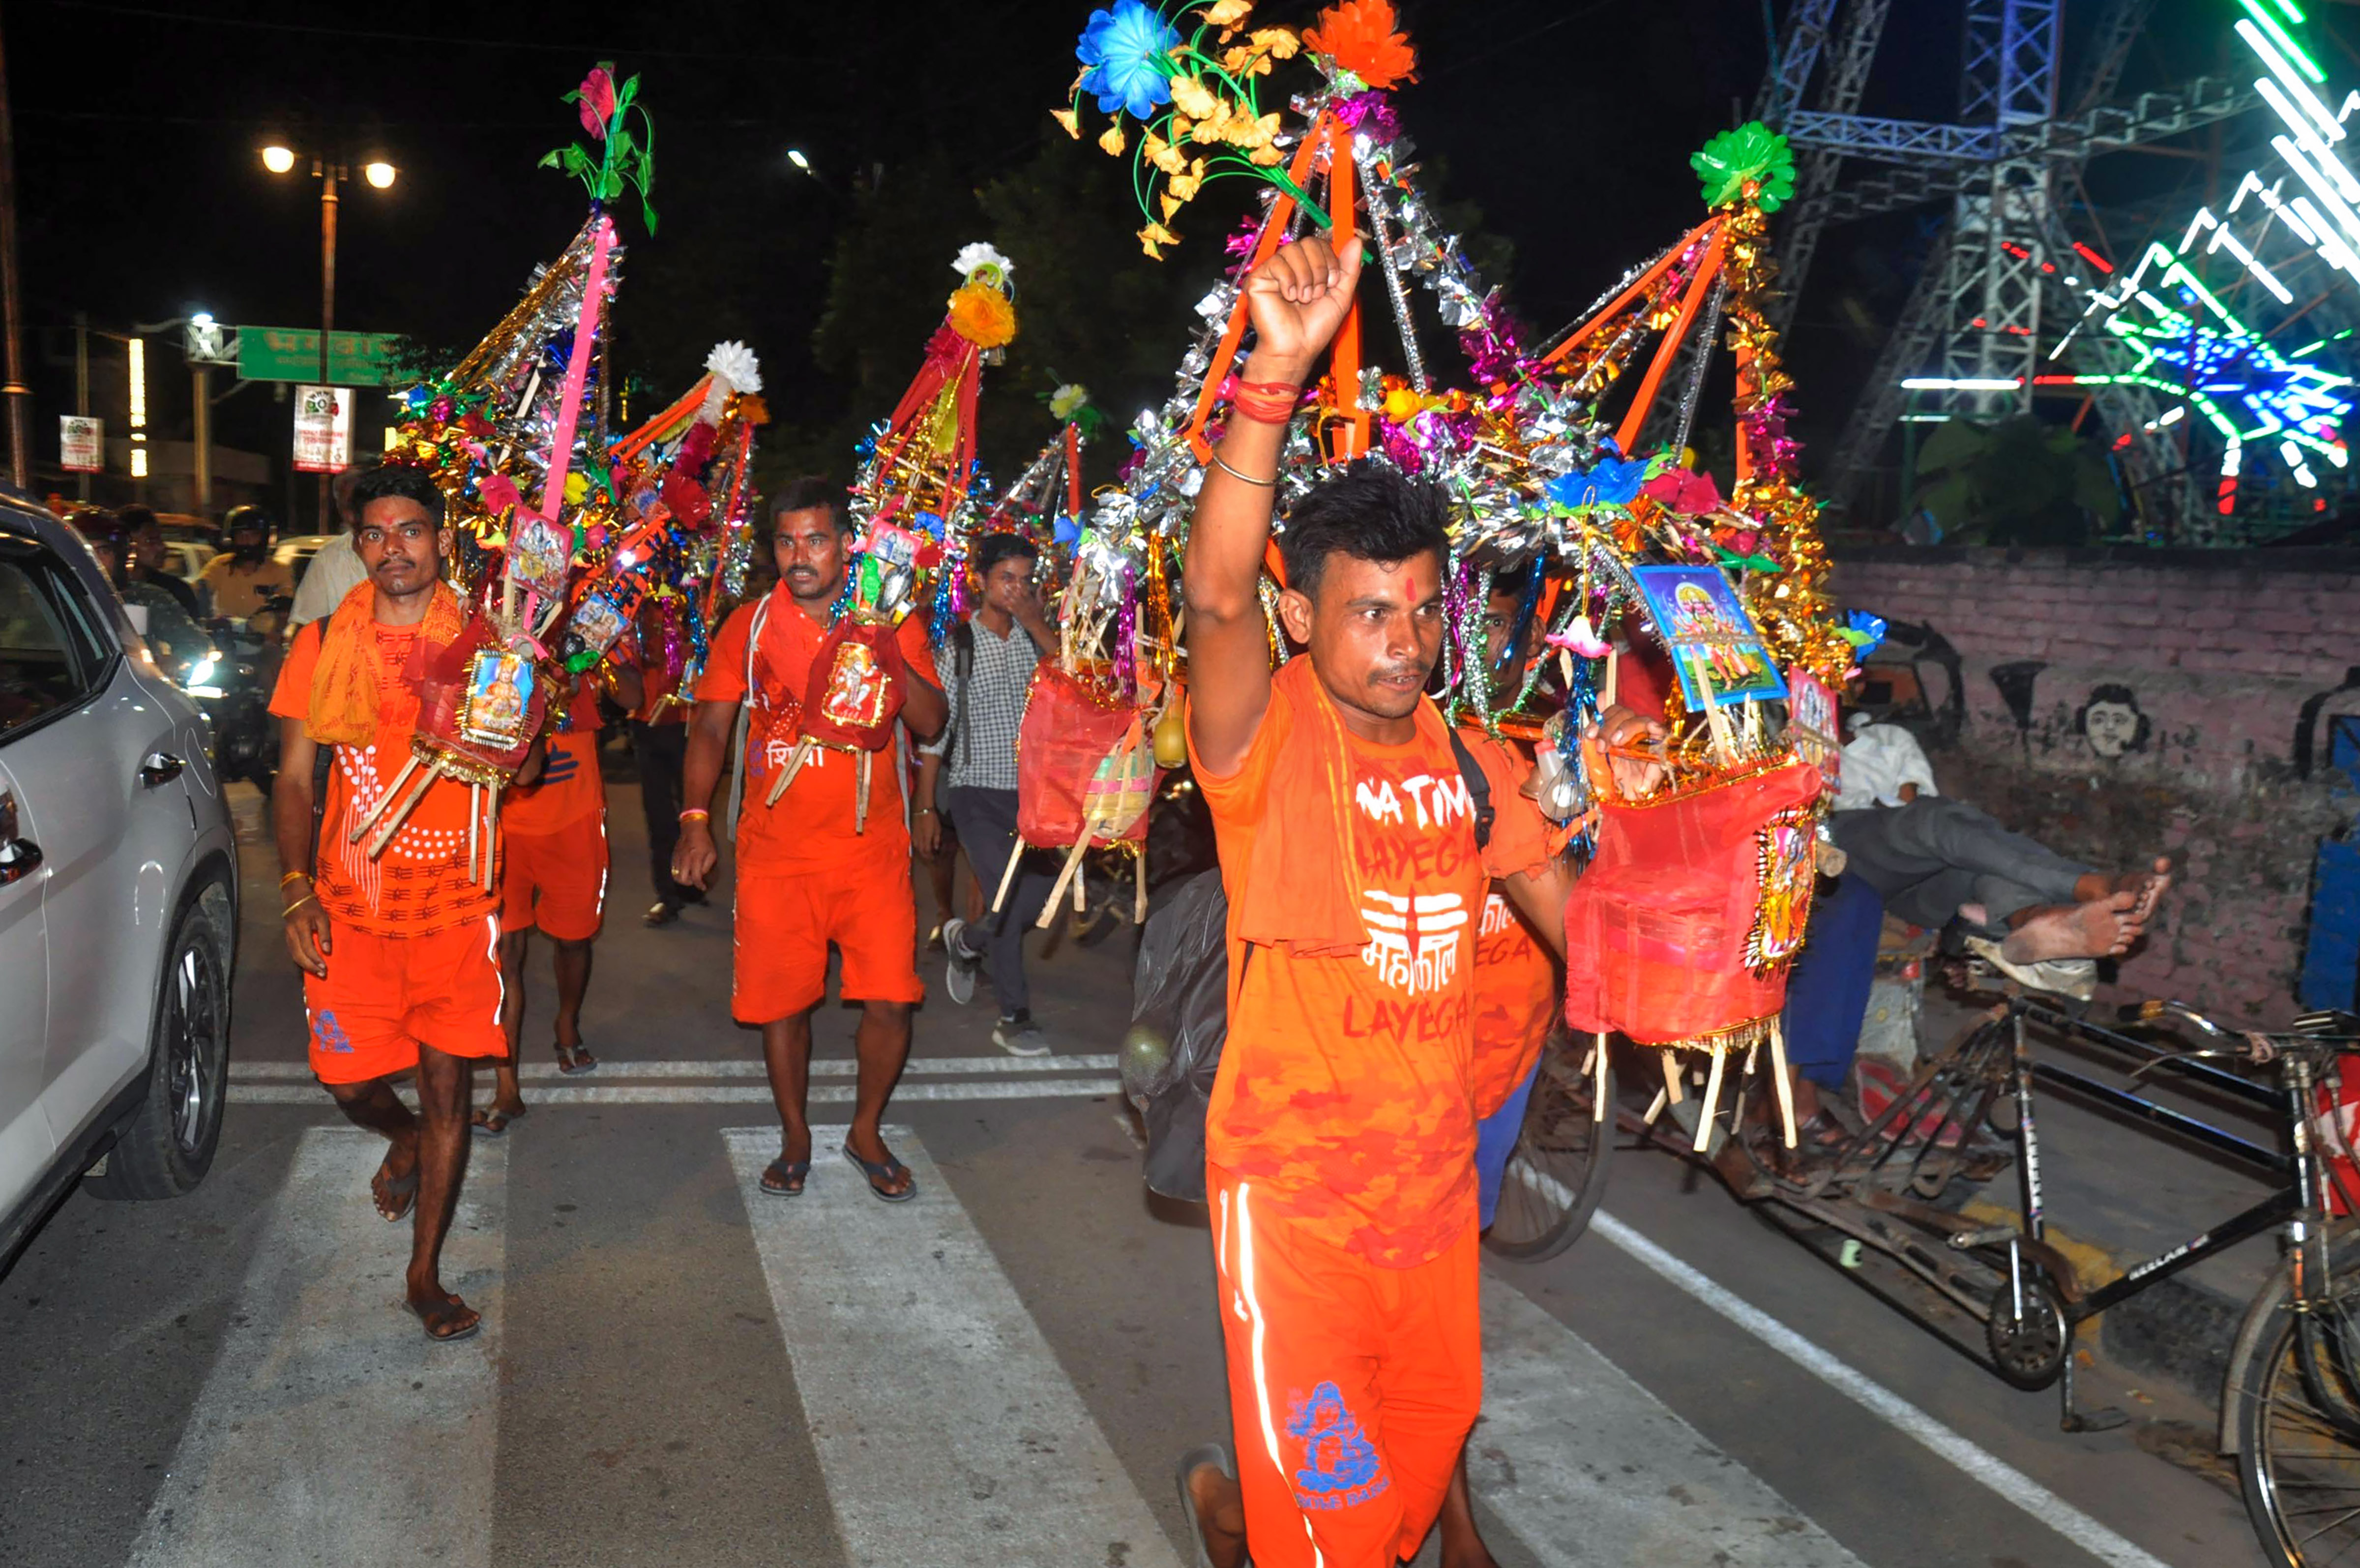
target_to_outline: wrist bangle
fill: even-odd
[[[1277,482],[1275,476],[1266,478],[1258,478],[1243,474],[1227,463],[1217,449],[1211,453],[1211,461],[1225,473],[1242,483],[1260,488],[1274,488]]]
[[[282,909],[282,919],[290,916],[306,903],[315,902],[315,894],[307,894]]]
[[[282,893],[291,882],[300,879],[311,880],[311,872],[297,871],[285,873],[279,880],[279,885]]]
[[[692,820],[708,821],[711,814],[707,808],[689,808],[679,813],[679,821],[685,822]]]

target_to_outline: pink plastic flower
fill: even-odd
[[[594,137],[604,140],[606,124],[614,115],[616,99],[612,78],[603,67],[593,67],[580,86],[579,112],[584,129]]]
[[[495,473],[485,477],[478,486],[478,497],[486,510],[494,515],[519,504],[521,498],[517,487],[508,476]]]
[[[1610,646],[1598,637],[1588,616],[1584,614],[1576,617],[1564,631],[1548,635],[1545,640],[1547,645],[1587,658],[1605,657],[1611,651]]]
[[[1674,467],[1662,473],[1644,486],[1644,493],[1675,514],[1682,516],[1703,516],[1718,510],[1723,503],[1710,475]]]

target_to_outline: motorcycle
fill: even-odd
[[[246,779],[268,795],[275,778],[279,757],[279,727],[268,708],[279,663],[277,633],[292,601],[283,595],[270,599],[256,616],[241,620],[220,617],[207,623],[215,652],[193,665],[182,684],[207,713],[213,736],[213,759],[217,773],[226,780]]]

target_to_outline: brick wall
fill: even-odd
[[[2120,966],[2124,993],[2175,995],[2236,1018],[2278,1022],[2290,1013],[2319,839],[2352,829],[2356,806],[2317,766],[2309,779],[2295,775],[2296,737],[2306,701],[2344,685],[2360,658],[2360,553],[2343,551],[2173,552],[1885,549],[1841,554],[1835,577],[1843,604],[1931,628],[1958,652],[1966,721],[1953,742],[1929,749],[1942,786],[2065,852],[2108,867],[2169,853],[2184,871],[2181,887],[2152,938]],[[2360,689],[2329,696],[2320,712],[2360,712]],[[1932,704],[1941,707],[1948,676],[1921,660]],[[2011,708],[1994,669],[2012,679],[2024,707]]]

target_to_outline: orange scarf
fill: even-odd
[[[1273,674],[1273,696],[1287,699],[1296,717],[1270,776],[1264,818],[1252,849],[1237,927],[1238,938],[1257,946],[1284,946],[1295,958],[1356,956],[1370,941],[1357,894],[1353,773],[1342,723],[1306,657],[1296,657]],[[1448,752],[1448,732],[1434,702],[1421,696],[1414,718],[1419,738]]]
[[[322,627],[320,655],[313,673],[305,732],[318,744],[367,745],[377,740],[384,673],[378,667],[377,640],[373,634],[376,587],[366,579],[350,591]],[[457,595],[447,584],[437,583],[419,633],[429,648],[441,648],[456,640],[462,629],[462,609]]]

